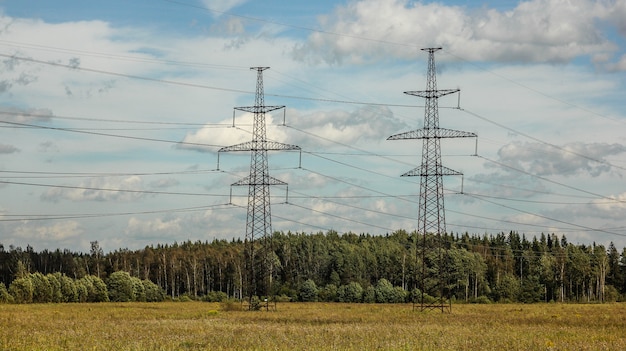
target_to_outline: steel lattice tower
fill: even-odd
[[[445,303],[444,291],[445,279],[444,265],[445,261],[442,255],[443,245],[441,235],[446,233],[443,180],[441,176],[450,175],[461,175],[461,173],[442,166],[440,140],[444,138],[478,137],[475,133],[439,128],[438,98],[459,92],[459,89],[438,90],[436,82],[436,69],[434,55],[440,48],[426,48],[421,50],[428,52],[428,65],[426,91],[408,91],[404,94],[425,98],[424,128],[390,136],[387,140],[423,139],[421,166],[401,175],[403,176],[420,176],[420,188],[417,232],[422,235],[423,241],[421,253],[422,269],[421,285],[422,295],[420,310],[439,308],[443,311],[450,306]],[[435,234],[436,238],[433,249],[437,251],[437,258],[439,295],[439,301],[433,304],[425,304],[424,297],[426,286],[425,282],[427,274],[426,264],[427,234]]]
[[[251,141],[227,147],[222,148],[217,152],[244,151],[251,151],[250,172],[248,176],[231,185],[236,186],[248,186],[248,198],[245,243],[246,268],[248,276],[248,297],[271,294],[271,284],[273,269],[271,254],[273,250],[271,240],[272,236],[270,194],[270,185],[286,185],[286,183],[269,175],[268,166],[268,150],[300,150],[299,146],[291,145],[267,140],[265,114],[269,112],[281,109],[286,106],[266,106],[264,101],[263,72],[270,67],[252,67],[251,70],[257,70],[257,79],[254,106],[235,107],[236,110],[252,113],[254,117],[252,137]],[[257,264],[260,269],[256,270]]]

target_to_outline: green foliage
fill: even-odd
[[[394,302],[395,296],[394,288],[392,284],[386,279],[382,278],[377,283],[375,287],[375,301],[378,303],[389,303]]]
[[[144,284],[140,279],[135,277],[131,277],[132,288],[133,292],[133,296],[132,301],[141,302],[146,302],[146,292]]]
[[[164,301],[165,297],[165,292],[156,284],[149,280],[143,280],[142,283],[144,287],[145,295],[145,300],[148,302],[159,302]]]
[[[363,302],[366,303],[375,303],[376,301],[376,291],[374,287],[374,286],[370,286],[372,285],[366,287],[363,293]]]
[[[125,302],[134,301],[135,295],[133,281],[129,273],[124,271],[118,271],[113,273],[108,277],[107,282],[108,294],[110,301],[117,302]]]
[[[103,280],[97,277],[92,275],[88,275],[80,279],[77,283],[77,289],[79,293],[79,301],[84,302],[105,302],[109,301],[109,297],[106,285]]]
[[[0,282],[0,303],[11,303],[14,301],[13,296],[10,295],[4,283]]]
[[[318,291],[318,295],[319,301],[332,302],[333,302],[337,301],[338,297],[338,289],[336,285],[331,283],[332,284],[328,284],[323,288]]]
[[[16,303],[33,303],[33,283],[29,277],[24,277],[15,279],[10,285],[8,290],[13,299]]]
[[[75,281],[63,274],[58,272],[53,275],[58,279],[61,297],[61,302],[79,302],[79,296]]]
[[[219,291],[212,291],[202,298],[202,301],[209,302],[222,302],[227,300],[228,298],[227,294],[223,292]]]
[[[363,298],[363,289],[361,285],[357,282],[351,282],[347,284],[340,286],[338,290],[338,301],[343,302],[348,302],[352,303],[357,302],[361,302]]]
[[[52,287],[47,277],[40,273],[36,272],[29,275],[28,279],[30,279],[33,287],[32,302],[37,303],[45,303],[52,302],[52,293],[53,295]]]
[[[300,300],[304,302],[310,302],[317,301],[318,295],[318,289],[315,283],[312,279],[307,279],[307,280],[303,282],[299,290]]]

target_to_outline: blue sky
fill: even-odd
[[[416,227],[419,178],[398,176],[420,164],[421,141],[386,141],[387,136],[423,127],[423,101],[402,92],[425,89],[426,55],[419,48],[437,46],[438,88],[461,88],[459,111],[457,95],[440,99],[440,127],[478,133],[478,157],[474,140],[446,140],[442,142],[443,165],[464,173],[463,177],[445,177],[447,231],[479,234],[515,230],[530,237],[542,233],[565,234],[570,242],[626,245],[626,136],[624,93],[626,89],[626,1],[551,0],[513,1],[426,1],[380,0],[303,2],[226,0],[135,1],[96,2],[74,1],[0,1],[0,244],[45,249],[65,248],[88,251],[90,241],[98,240],[105,251],[186,240],[228,239],[245,236],[246,189],[234,188],[231,205],[230,185],[248,173],[249,154],[223,153],[217,170],[217,149],[250,140],[251,116],[238,112],[232,128],[233,107],[253,105],[256,74],[248,67],[269,66],[264,78],[267,105],[286,105],[286,127],[281,112],[268,116],[268,138],[303,147],[302,168],[297,153],[270,153],[270,174],[290,184],[288,204],[284,187],[272,188],[274,230],[311,232],[330,231],[379,234]]]

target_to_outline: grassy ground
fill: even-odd
[[[166,303],[37,304],[33,305],[0,305],[0,350],[7,350],[470,350],[626,350],[626,304],[580,305],[571,304],[501,305],[453,305],[451,315],[440,311],[414,312],[411,305],[391,305],[312,303],[286,303],[278,305],[277,311],[224,311],[219,304],[194,302],[171,302]]]

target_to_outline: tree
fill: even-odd
[[[9,303],[13,302],[13,298],[9,293],[4,283],[0,282],[0,303]]]
[[[79,301],[84,302],[105,302],[109,301],[109,297],[107,289],[107,286],[102,279],[92,275],[87,275],[76,282],[77,284],[76,286],[78,291],[79,297]]]
[[[143,280],[142,282],[144,287],[145,295],[145,300],[148,302],[159,302],[164,300],[165,296],[165,292],[157,285],[149,280]]]
[[[10,285],[8,290],[11,295],[16,303],[32,303],[33,299],[33,285],[31,279],[26,277],[14,279]]]
[[[375,301],[379,303],[389,303],[394,302],[395,297],[394,288],[392,284],[385,278],[381,278],[377,283],[375,287]]]
[[[348,302],[352,303],[357,302],[361,302],[363,294],[363,289],[361,285],[357,282],[351,282],[347,284],[340,286],[338,290],[338,302]]]
[[[306,302],[312,302],[317,300],[318,294],[318,289],[315,283],[312,279],[307,279],[307,280],[303,282],[300,288],[300,297],[301,301]]]
[[[144,284],[143,283],[139,278],[135,277],[131,277],[132,288],[133,292],[132,301],[142,302],[146,302],[147,296],[146,298],[146,293]]]
[[[133,301],[135,298],[135,294],[133,288],[133,282],[129,273],[124,271],[118,271],[113,273],[108,277],[107,282],[108,293],[110,301],[119,302],[124,302]]]

